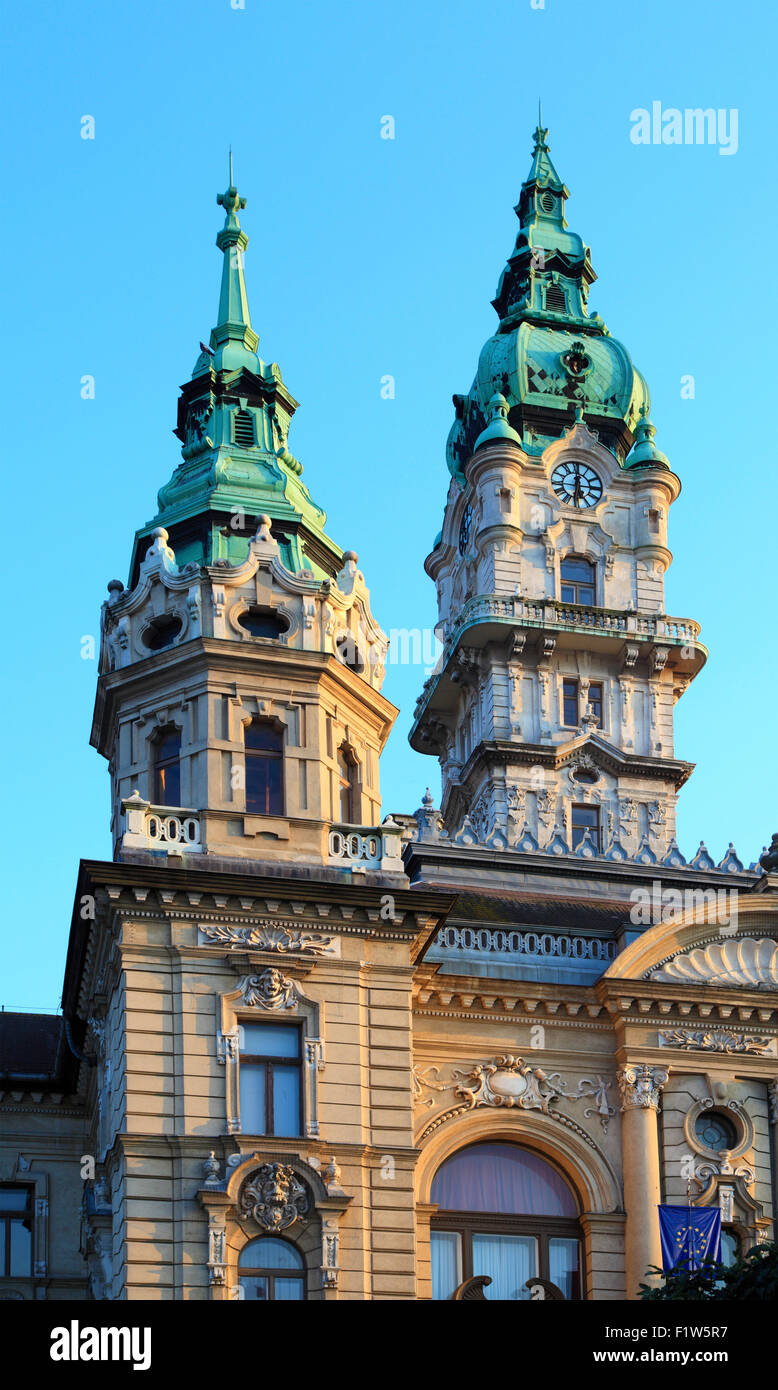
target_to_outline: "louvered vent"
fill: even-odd
[[[566,304],[564,291],[557,285],[551,284],[546,288],[545,302],[546,308],[551,311],[558,312],[565,312]]]
[[[555,197],[549,192],[545,192],[541,198],[541,207],[546,213],[550,213],[554,210],[555,204]]]
[[[234,416],[234,441],[239,447],[249,448],[254,446],[255,440],[253,415],[246,411],[240,410]]]

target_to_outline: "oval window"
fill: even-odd
[[[269,639],[277,639],[289,630],[289,622],[274,610],[257,606],[251,606],[239,615],[237,620],[240,626],[252,636]]]
[[[182,629],[182,622],[180,618],[171,614],[163,614],[152,620],[143,633],[142,638],[144,645],[151,651],[159,651],[171,645],[180,633]]]

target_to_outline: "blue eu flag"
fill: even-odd
[[[719,1208],[713,1207],[662,1205],[658,1206],[663,1267],[665,1273],[675,1269],[698,1270],[704,1261],[720,1262],[721,1256],[721,1214]]]

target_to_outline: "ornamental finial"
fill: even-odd
[[[534,141],[533,156],[540,151],[548,151],[547,137],[548,133],[548,128],[544,128],[542,124],[542,104],[539,97],[538,106],[538,125],[533,135]]]
[[[238,195],[238,191],[234,183],[232,150],[230,145],[229,150],[229,186],[225,193],[217,195],[217,204],[225,208],[226,216],[225,227],[239,227],[237,212],[246,208],[246,200]]]

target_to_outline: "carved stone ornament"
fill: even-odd
[[[693,1031],[676,1028],[671,1030],[660,1031],[658,1037],[659,1047],[672,1047],[681,1049],[720,1052],[728,1054],[763,1054],[771,1045],[771,1039],[718,1029]]]
[[[618,1071],[618,1080],[622,1101],[622,1111],[634,1108],[658,1110],[661,1090],[668,1079],[669,1072],[662,1068],[653,1067],[648,1064],[627,1065]]]
[[[239,1205],[240,1212],[245,1216],[251,1217],[267,1231],[278,1232],[290,1227],[307,1213],[309,1205],[307,1190],[291,1166],[280,1163],[269,1163],[261,1166],[244,1185],[241,1191]]]
[[[463,1078],[463,1083],[455,1088],[455,1095],[467,1102],[468,1108],[487,1106],[541,1110],[548,1115],[550,1104],[565,1094],[559,1073],[548,1074],[539,1068],[533,1067],[521,1057],[505,1054],[488,1063],[475,1065],[470,1071],[455,1070],[452,1076]]]
[[[583,1110],[584,1117],[598,1116],[603,1130],[607,1132],[610,1117],[616,1113],[615,1107],[609,1104],[607,1093],[611,1086],[610,1080],[599,1075],[595,1077],[586,1077],[579,1080],[576,1092],[570,1096],[570,1100],[591,1099],[595,1104]]]
[[[433,1065],[423,1066],[417,1064],[412,1067],[413,1105],[427,1107],[434,1105],[435,1101],[434,1096],[424,1097],[424,1090],[430,1090],[441,1092],[449,1089],[449,1085],[440,1081],[440,1067]]]
[[[296,953],[317,955],[336,954],[337,946],[332,937],[304,931],[293,921],[285,921],[270,925],[258,925],[246,927],[239,927],[226,924],[199,924],[199,931],[206,942],[231,946],[251,947],[286,954]]]
[[[242,994],[243,1002],[248,1006],[258,1006],[273,1010],[282,1011],[296,1008],[300,995],[299,988],[295,980],[285,976],[276,968],[269,968],[258,975],[246,975],[239,983],[238,987]]]
[[[764,938],[739,937],[722,942],[717,941],[676,956],[651,973],[652,980],[673,983],[696,984],[724,987],[739,987],[769,989],[778,989],[778,944],[774,939]]]

